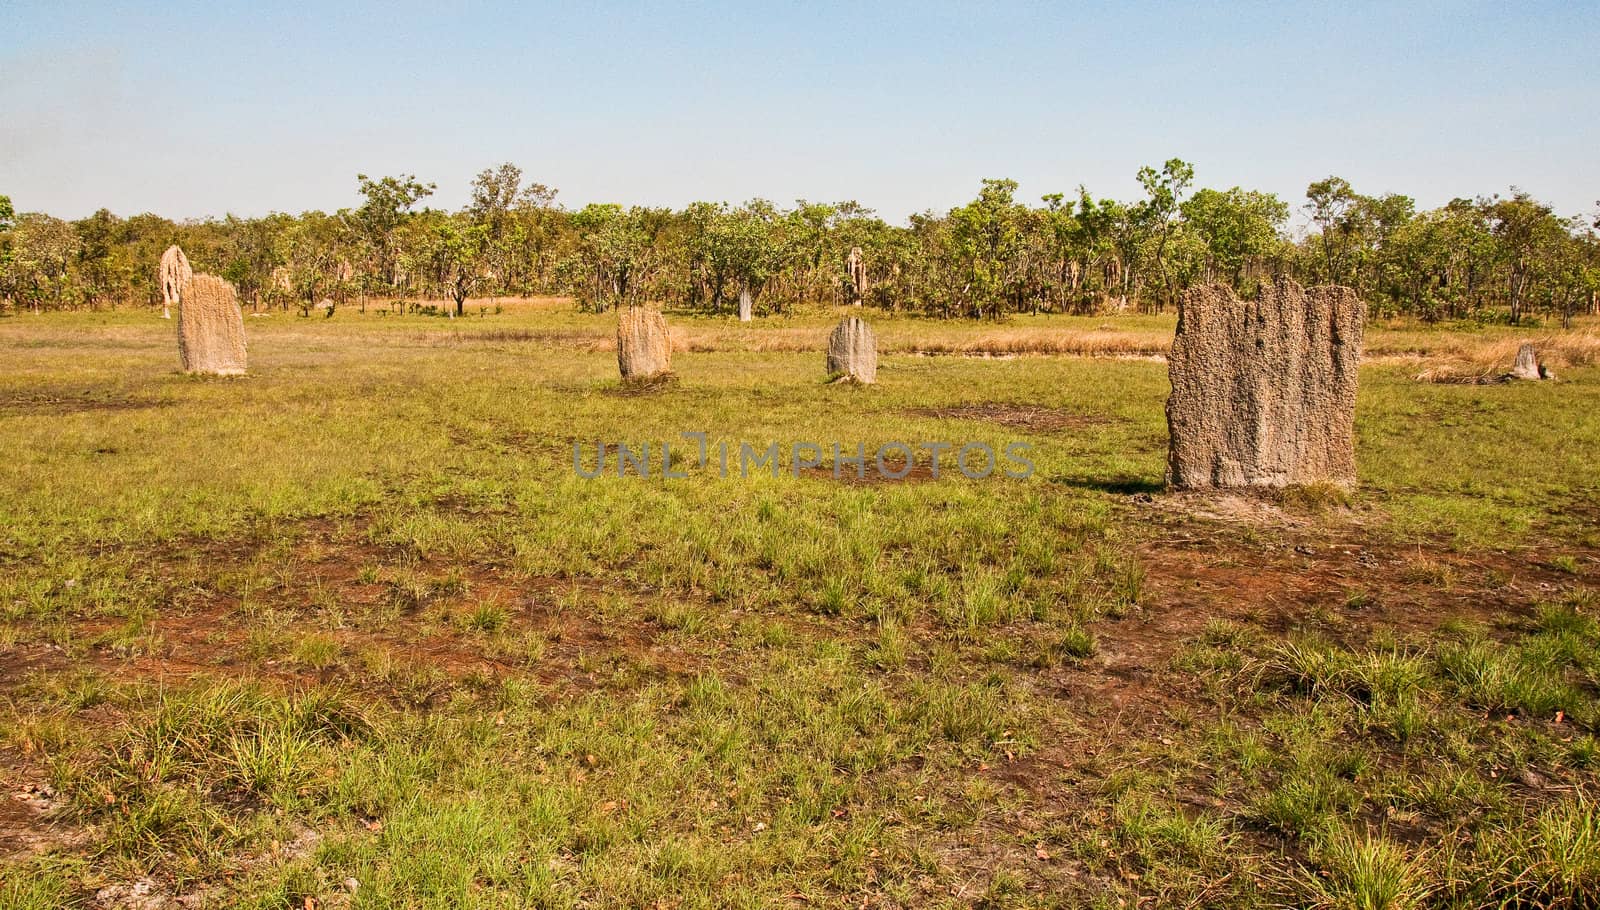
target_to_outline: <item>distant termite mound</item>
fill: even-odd
[[[659,311],[640,306],[629,306],[619,316],[617,332],[617,357],[620,374],[624,381],[639,381],[662,377],[670,372],[670,339],[664,318]]]
[[[1540,360],[1533,344],[1529,343],[1522,343],[1519,347],[1509,378],[1524,380],[1541,380],[1554,378],[1554,376]]]
[[[1353,424],[1365,307],[1352,289],[1334,286],[1305,289],[1291,279],[1281,278],[1252,301],[1241,301],[1227,285],[1207,285],[1190,289],[1180,301],[1177,333],[1169,355],[1170,396],[1166,407],[1170,435],[1167,481],[1178,488],[1278,487],[1326,482],[1350,486],[1356,479]]]
[[[188,373],[228,376],[245,374],[246,370],[246,348],[242,316],[235,288],[232,284],[216,276],[201,274],[192,276],[182,285],[179,297],[179,352],[183,370]]]
[[[161,289],[163,301],[163,319],[171,319],[171,308],[177,304],[184,284],[192,277],[193,272],[189,262],[180,247],[172,244],[162,255],[158,271],[158,282]]]
[[[852,305],[861,305],[867,293],[867,276],[863,253],[860,247],[853,247],[847,257],[846,266]]]
[[[859,317],[851,316],[841,321],[831,334],[827,346],[826,367],[828,374],[838,380],[872,385],[876,379],[877,357],[875,336],[866,322]]]

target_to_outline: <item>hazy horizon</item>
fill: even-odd
[[[525,9],[484,3],[464,17],[424,5],[257,9],[235,4],[163,6],[156,16],[133,4],[108,4],[89,14],[25,1],[0,12],[0,28],[13,39],[0,52],[0,189],[18,209],[78,218],[105,206],[123,217],[147,211],[176,219],[340,209],[358,202],[355,176],[412,173],[439,186],[431,205],[458,209],[476,172],[509,160],[571,208],[593,201],[680,207],[693,200],[859,201],[894,223],[924,209],[944,210],[972,198],[985,176],[1018,179],[1024,201],[1086,185],[1096,197],[1135,198],[1137,168],[1178,156],[1195,164],[1197,186],[1267,189],[1298,208],[1307,183],[1337,173],[1364,193],[1404,192],[1423,208],[1520,186],[1567,216],[1593,212],[1600,188],[1585,170],[1600,137],[1594,99],[1599,80],[1584,62],[1600,31],[1594,7],[1545,4],[1512,10],[1485,3],[1438,3],[1404,9],[1235,4],[1225,12],[1133,3],[1113,10],[1071,11],[1029,4],[912,6],[855,13],[840,5]]]

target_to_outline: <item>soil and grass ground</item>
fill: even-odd
[[[178,375],[172,324],[136,312],[0,319],[0,907],[83,907],[1594,907],[1600,899],[1600,352],[1593,324],[1563,331],[1372,325],[1357,417],[1361,488],[1244,497],[1164,491],[1167,318],[1022,317],[997,327],[879,317],[879,386],[826,385],[821,352],[831,316],[734,322],[677,317],[676,382],[622,389],[608,345],[612,317],[576,314],[562,302],[502,306],[459,320],[341,310],[332,318],[248,317],[251,376],[214,381]],[[899,483],[816,470],[741,478],[696,465],[686,431],[733,445],[932,442],[1030,443],[1033,477],[973,479],[923,463]],[[592,469],[595,443],[673,444],[678,479],[576,475],[574,442]],[[1542,340],[1560,381],[1485,385],[1418,381],[1417,376],[1489,374],[1524,335]]]

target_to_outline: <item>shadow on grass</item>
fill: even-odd
[[[603,393],[619,397],[630,397],[653,394],[675,388],[678,384],[678,378],[676,374],[669,372],[647,377],[622,379],[618,385],[605,388]]]
[[[1100,491],[1116,495],[1158,494],[1166,489],[1164,479],[1123,475],[1116,477],[1103,478],[1089,477],[1062,477],[1052,478],[1050,482],[1079,489]]]

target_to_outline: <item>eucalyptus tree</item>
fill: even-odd
[[[812,203],[801,198],[785,217],[791,255],[792,293],[798,299],[817,299],[834,292],[836,275],[832,263],[837,245],[839,206],[825,203]]]
[[[1510,320],[1515,323],[1521,320],[1530,287],[1549,258],[1548,248],[1559,244],[1566,235],[1565,225],[1555,217],[1550,207],[1533,199],[1529,194],[1513,187],[1511,198],[1490,197],[1479,202],[1489,222],[1490,231],[1496,242],[1498,264],[1504,272]]]
[[[1492,243],[1486,221],[1477,207],[1468,200],[1456,200],[1444,207],[1418,215],[1394,231],[1382,252],[1390,270],[1399,277],[1391,296],[1369,300],[1379,314],[1395,310],[1410,312],[1428,320],[1464,317],[1477,308]]]
[[[398,234],[403,226],[415,215],[413,208],[435,191],[436,184],[422,183],[410,174],[372,179],[363,174],[357,174],[359,192],[365,201],[344,216],[362,241],[361,274],[365,282],[374,289],[397,290],[403,287],[403,279],[399,272],[401,253]]]
[[[566,218],[555,200],[559,190],[540,183],[533,183],[523,187],[514,205],[506,243],[513,251],[511,261],[515,267],[514,275],[525,289],[542,293],[550,291],[551,270],[558,257],[561,242],[566,233]]]
[[[727,258],[727,272],[738,287],[738,315],[743,322],[752,316],[755,301],[771,279],[785,268],[791,253],[790,241],[786,234],[785,223],[774,206],[766,200],[755,199],[717,219],[715,228],[722,236],[718,246]]]
[[[84,299],[92,305],[104,302],[115,305],[118,292],[128,284],[130,264],[122,262],[118,254],[123,238],[123,222],[107,209],[101,208],[88,217],[71,223],[78,240],[74,261],[78,284]]]
[[[1571,329],[1573,316],[1581,312],[1600,315],[1600,241],[1591,225],[1575,217],[1568,225],[1571,233],[1562,243],[1551,245],[1553,263],[1549,306],[1552,313],[1560,316],[1564,328]]]
[[[1237,186],[1227,190],[1200,189],[1180,205],[1185,229],[1195,234],[1202,242],[1205,281],[1213,281],[1221,277],[1242,293],[1246,269],[1253,264],[1272,259],[1280,250],[1284,242],[1282,234],[1289,212],[1289,205],[1271,193],[1243,189]]]
[[[1039,213],[1038,229],[1050,270],[1046,291],[1054,295],[1056,308],[1062,312],[1081,312],[1093,309],[1094,295],[1109,292],[1122,275],[1114,231],[1117,220],[1127,218],[1127,209],[1109,200],[1096,201],[1084,186],[1079,186],[1075,200],[1057,192],[1043,196],[1044,207]],[[1130,232],[1128,238],[1132,243],[1138,240],[1137,232]]]
[[[1415,201],[1410,196],[1390,193],[1379,196],[1363,196],[1360,203],[1363,211],[1362,223],[1365,233],[1362,244],[1358,248],[1358,259],[1356,264],[1355,287],[1366,299],[1393,298],[1403,277],[1396,272],[1390,250],[1396,234],[1416,217]]]
[[[1075,308],[1086,311],[1093,306],[1097,295],[1109,295],[1125,271],[1119,261],[1114,232],[1120,206],[1111,200],[1104,199],[1096,201],[1085,187],[1080,186],[1073,219],[1075,223],[1071,240],[1073,251],[1078,260],[1073,280]]]
[[[495,168],[482,170],[472,181],[471,196],[466,213],[485,229],[485,253],[498,286],[504,289],[527,290],[530,282],[540,280],[548,250],[551,222],[550,209],[557,191],[539,183],[523,184],[523,172],[517,165],[507,162]]]
[[[670,220],[670,211],[642,206],[625,209],[619,204],[591,204],[571,216],[571,223],[578,236],[575,253],[568,261],[571,289],[597,309],[641,302],[650,286],[659,262],[656,242]]]
[[[684,227],[683,241],[685,262],[685,304],[692,309],[708,308],[714,312],[720,311],[731,272],[731,259],[726,246],[727,236],[723,224],[729,216],[727,204],[698,201],[687,206],[681,216]]]
[[[1023,223],[1026,209],[1015,201],[1016,181],[1005,179],[985,179],[978,197],[968,204],[952,209],[947,216],[950,226],[949,237],[955,262],[960,271],[960,288],[956,302],[978,318],[999,315],[1018,278],[1024,243]]]
[[[11,258],[11,243],[10,232],[14,224],[15,214],[10,196],[0,195],[0,313],[4,310],[6,302],[10,299],[11,293],[7,283],[10,272],[9,265]]]
[[[1362,223],[1364,212],[1361,205],[1362,198],[1345,179],[1335,176],[1308,184],[1306,212],[1317,230],[1316,239],[1321,255],[1321,274],[1326,282],[1338,284],[1349,284],[1350,262],[1363,234]]]
[[[269,261],[281,262],[283,271],[278,273],[279,280],[287,284],[288,296],[297,301],[302,313],[307,315],[320,300],[342,296],[350,279],[341,268],[341,263],[348,263],[357,246],[358,236],[350,226],[346,213],[331,215],[318,211],[308,211],[286,223],[278,235]]]
[[[1135,207],[1135,220],[1143,231],[1150,235],[1153,242],[1152,256],[1161,287],[1156,308],[1159,313],[1164,303],[1174,302],[1176,291],[1169,270],[1168,250],[1174,233],[1178,227],[1178,218],[1184,194],[1194,179],[1193,165],[1174,157],[1164,163],[1160,170],[1147,166],[1140,169],[1136,177],[1148,197]]]
[[[1118,310],[1125,308],[1137,300],[1142,287],[1144,261],[1146,256],[1148,230],[1147,209],[1137,204],[1130,205],[1114,200],[1102,199],[1098,207],[1103,223],[1106,240],[1112,252],[1107,275],[1106,294],[1118,296]]]
[[[78,251],[80,240],[72,225],[64,220],[41,213],[29,213],[16,215],[9,231],[9,249],[4,281],[8,294],[21,305],[26,304],[37,314],[47,300],[56,308],[64,307],[75,287],[69,279],[69,270]]]
[[[952,221],[931,211],[910,215],[908,271],[909,304],[928,313],[935,313],[946,318],[952,316],[966,290],[965,274],[956,260],[956,246],[952,238]]]
[[[196,251],[209,258],[202,261],[213,262],[209,267],[235,286],[242,301],[247,301],[255,308],[266,302],[275,302],[273,280],[274,271],[284,266],[289,244],[284,241],[285,236],[294,229],[300,219],[283,213],[273,213],[264,217],[244,219],[229,215],[219,223],[221,236],[216,247]],[[350,255],[357,241],[349,226],[340,225],[337,243],[346,256]]]

